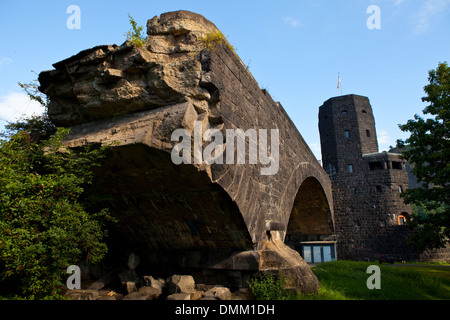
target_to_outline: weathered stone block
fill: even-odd
[[[179,293],[186,293],[190,294],[195,292],[195,282],[193,277],[189,275],[173,275],[166,280],[168,291],[170,294]]]
[[[97,300],[99,296],[98,290],[75,289],[71,289],[66,291],[65,296],[72,300]]]
[[[217,300],[231,300],[231,292],[229,288],[223,287],[215,287],[210,289],[204,293],[203,298],[210,297],[212,297]]]
[[[191,294],[187,293],[173,293],[175,294],[171,294],[165,299],[170,300],[191,300]]]
[[[290,248],[278,239],[272,239],[264,242],[263,248],[260,252],[261,259],[260,266],[261,272],[280,273],[286,278],[286,286],[295,288],[300,292],[304,294],[313,294],[318,292],[319,288],[319,282],[316,276],[312,272],[308,265],[302,258],[298,252]]]
[[[161,294],[161,290],[156,289],[156,288],[146,286],[142,286],[144,287],[140,287],[137,291],[132,292],[125,296],[123,300],[155,300],[159,298]]]

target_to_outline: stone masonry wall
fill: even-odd
[[[273,101],[267,91],[260,89],[257,83],[237,56],[228,46],[224,45],[215,49],[210,56],[210,64],[203,70],[208,74],[212,84],[218,88],[220,102],[216,109],[224,123],[226,128],[240,128],[244,131],[251,128],[258,129],[280,129],[280,169],[275,176],[263,176],[258,173],[258,167],[242,166],[213,165],[213,179],[223,187],[235,200],[243,212],[248,212],[245,218],[247,225],[259,225],[257,229],[264,230],[264,224],[268,221],[277,221],[287,228],[294,200],[290,195],[296,195],[301,185],[306,178],[313,177],[323,186],[323,191],[327,199],[331,200],[331,194],[327,186],[329,182],[309,148],[297,130],[293,130],[295,126],[280,104]],[[325,220],[327,232],[332,233],[333,222],[330,214]],[[332,210],[332,202],[328,200],[329,208],[325,211]],[[228,170],[234,171],[234,173],[225,175]],[[263,211],[266,217],[261,219]],[[265,237],[265,231],[260,236]]]

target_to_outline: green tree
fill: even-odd
[[[412,166],[412,172],[422,184],[419,188],[407,190],[403,195],[405,202],[415,205],[422,210],[416,210],[408,224],[416,231],[410,240],[420,250],[444,247],[450,235],[450,124],[450,69],[446,62],[439,64],[436,70],[429,70],[429,84],[423,88],[427,95],[421,100],[430,104],[423,111],[423,115],[429,115],[425,120],[416,114],[413,119],[404,124],[399,126],[401,130],[410,132],[410,137],[404,141],[399,139],[396,146],[404,149],[402,155]]]
[[[93,170],[104,156],[107,147],[90,146],[82,150],[73,150],[64,148],[64,140],[70,130],[62,128],[56,129],[46,115],[23,120],[7,126],[7,130],[0,141],[0,296],[16,296],[39,299],[58,296],[68,267],[84,259],[94,263],[100,261],[108,251],[104,239],[107,234],[105,223],[111,219],[106,208],[95,214],[87,211],[83,194],[84,188],[93,181]]]
[[[24,119],[22,118],[13,123],[8,123],[5,127],[6,131],[0,133],[0,138],[7,139],[21,131],[25,131],[29,133],[32,140],[37,141],[48,139],[52,135],[56,133],[56,127],[50,120],[47,113],[47,106],[49,102],[48,98],[38,90],[38,86],[37,79],[29,83],[25,83],[18,82],[18,84],[26,93],[31,100],[36,101],[41,105],[44,110],[43,114],[39,116],[34,115]]]

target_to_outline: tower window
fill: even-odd
[[[345,130],[345,138],[348,139],[349,137],[349,131],[347,130]]]
[[[378,161],[374,162],[369,162],[369,166],[370,170],[381,170],[382,168],[382,163],[381,161]]]
[[[335,165],[334,167],[331,163],[326,167],[326,171],[329,175],[330,180],[333,180],[336,173]]]
[[[362,113],[367,113],[367,111],[366,110],[362,110]]]
[[[351,194],[354,195],[356,194],[356,188],[351,188]]]
[[[399,215],[398,218],[398,225],[406,225],[406,217],[403,215]]]
[[[393,161],[392,162],[392,168],[398,170],[402,170],[402,167],[401,162]]]
[[[353,166],[354,165],[350,164],[348,166],[348,171],[349,173],[353,173]]]
[[[346,115],[347,113],[346,109],[345,111],[344,109],[341,113],[342,115]]]
[[[403,186],[401,185],[399,185],[399,192],[402,193],[403,193],[404,189],[403,191]]]
[[[368,138],[369,137],[371,136],[370,130],[366,130],[366,134]]]
[[[378,192],[382,192],[382,186],[378,185],[376,187],[376,191]]]

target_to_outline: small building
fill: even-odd
[[[301,251],[300,253],[304,260],[308,263],[316,263],[327,262],[336,260],[336,241],[305,241],[300,243],[301,247]]]

